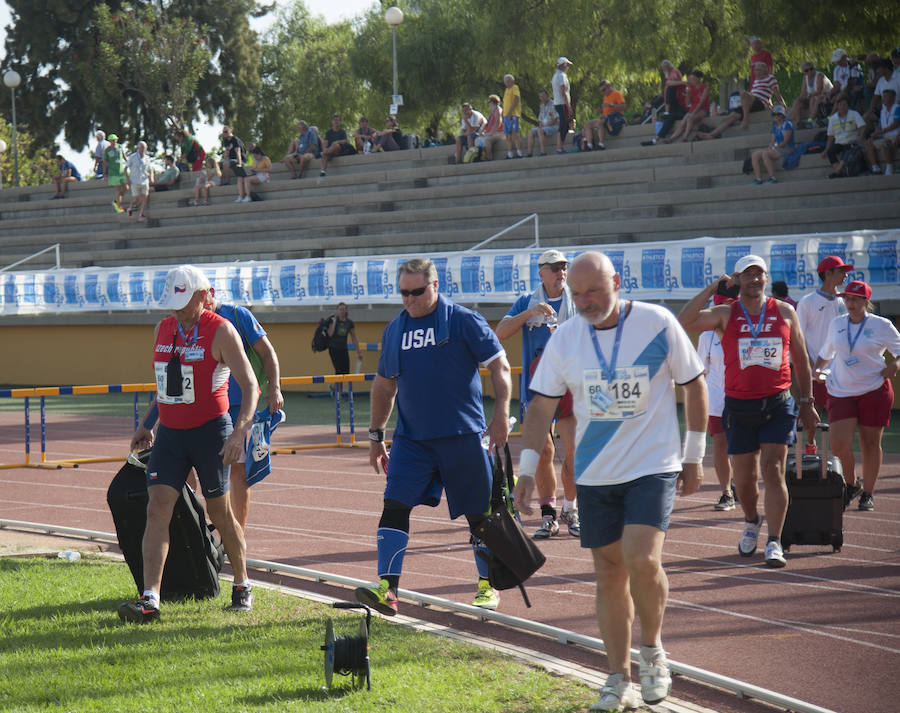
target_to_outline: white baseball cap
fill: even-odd
[[[160,309],[174,311],[182,309],[186,306],[197,291],[210,289],[211,284],[206,275],[196,267],[189,265],[183,265],[170,270],[167,276],[164,290],[159,302]]]
[[[550,249],[542,253],[538,260],[539,266],[548,264],[567,263],[568,261],[565,255],[560,251],[554,249]]]
[[[848,56],[847,52],[843,49],[839,48],[834,50],[831,59],[831,63],[836,63],[840,61],[843,56]]]
[[[762,257],[756,255],[748,254],[738,260],[735,265],[735,272],[739,274],[751,267],[756,266],[767,272],[767,265],[765,261]]]
[[[556,65],[560,66],[564,64],[571,65],[574,63],[564,56],[560,56],[557,60]]]

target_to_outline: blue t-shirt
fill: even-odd
[[[305,134],[298,136],[297,153],[306,153],[311,145],[314,147],[314,154],[318,155],[319,151],[318,147],[319,141],[317,134],[312,128],[309,128]]]
[[[531,395],[528,389],[530,382],[530,365],[544,348],[552,333],[550,327],[545,324],[533,328],[525,323],[522,327],[522,372],[520,378],[520,399],[526,403],[530,400]],[[514,317],[527,310],[531,299],[531,294],[524,294],[517,299],[505,316]],[[555,299],[548,299],[547,302],[558,314],[562,305],[562,296]]]
[[[790,131],[791,135],[787,145],[788,149],[794,147],[794,138],[795,134],[793,125],[789,120],[785,120],[780,126],[777,122],[773,124],[772,132],[774,137],[774,141],[776,145],[784,141],[784,132]]]
[[[82,179],[81,175],[75,165],[68,161],[64,161],[59,167],[60,174],[64,174],[67,170],[71,170],[71,176],[75,178],[79,181],[83,180]]]
[[[236,329],[241,337],[245,352],[252,351],[255,343],[261,338],[266,335],[266,331],[260,325],[253,314],[243,306],[228,304],[219,304],[216,309],[216,313],[228,320]],[[228,389],[229,405],[233,407],[242,404],[242,393],[239,385],[232,374],[229,378]]]
[[[399,374],[389,374],[384,350],[379,361],[378,374],[385,378],[397,378],[397,405],[398,417],[395,434],[415,440],[425,440],[482,432],[486,429],[479,366],[504,351],[494,332],[480,314],[441,297],[439,308],[427,316],[418,319],[410,317],[405,310],[386,327],[382,340],[391,332],[399,342]],[[446,307],[448,338],[439,344],[438,312]]]

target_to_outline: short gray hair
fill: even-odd
[[[413,258],[401,264],[398,269],[398,277],[403,274],[423,274],[428,284],[438,280],[437,268],[429,258]]]
[[[514,82],[515,80],[514,76],[511,74],[505,74],[503,78],[504,82],[505,81],[508,79]]]

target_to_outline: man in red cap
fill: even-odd
[[[817,290],[803,297],[799,302],[796,309],[800,326],[805,338],[810,364],[814,364],[826,339],[829,325],[835,317],[847,313],[843,300],[837,296],[838,290],[846,280],[847,272],[853,269],[853,265],[844,263],[841,257],[832,255],[820,260],[817,270],[822,285]],[[813,379],[813,394],[815,406],[820,412],[827,408],[827,393],[824,381]],[[815,431],[806,430],[807,452],[815,453]]]

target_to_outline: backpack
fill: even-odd
[[[477,162],[481,161],[482,151],[483,151],[482,147],[478,146],[472,146],[474,147],[468,148],[463,158],[463,163],[468,163]]]
[[[329,348],[330,338],[327,333],[328,331],[328,326],[331,318],[330,316],[320,320],[315,330],[311,345],[313,352],[320,352],[325,351]]]
[[[866,170],[866,165],[862,147],[857,144],[850,144],[844,151],[841,157],[843,164],[842,175],[849,177],[854,177]]]

